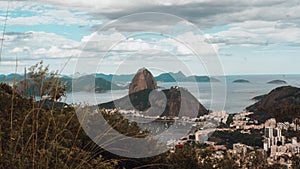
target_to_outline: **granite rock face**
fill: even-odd
[[[157,89],[157,84],[155,79],[150,71],[145,68],[140,68],[134,77],[129,87],[129,94],[133,93],[147,89]]]

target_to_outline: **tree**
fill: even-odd
[[[44,67],[43,61],[40,61],[28,69],[29,73],[28,74],[29,81],[33,84],[31,84],[31,89],[33,93],[33,95],[42,97],[43,96],[48,95],[51,99],[56,100],[60,99],[63,96],[65,96],[66,89],[66,85],[64,84],[63,83],[59,76],[59,75],[58,71],[53,71],[49,72],[49,65],[45,66]]]
[[[267,157],[265,153],[261,151],[256,150],[247,154],[245,159],[246,164],[246,168],[253,169],[262,169],[267,168],[268,165],[267,161]]]
[[[176,149],[175,153],[171,153],[167,160],[167,163],[170,164],[169,168],[176,169],[191,168],[195,169],[200,168],[208,168],[206,167],[202,167],[206,165],[202,164],[200,167],[196,153],[196,148],[188,145],[184,145],[182,148]],[[208,167],[211,168],[211,166]]]
[[[291,159],[292,161],[292,167],[293,169],[297,169],[300,168],[300,157],[296,155],[294,155],[294,157],[293,155]]]

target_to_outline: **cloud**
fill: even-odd
[[[244,44],[253,45],[260,45],[285,44],[289,43],[294,44],[300,44],[300,28],[292,24],[292,26],[288,26],[282,22],[268,21],[244,21],[246,22],[229,24],[231,28],[227,30],[216,33],[212,35],[209,39],[211,43],[219,43],[229,45],[246,45]]]
[[[107,0],[99,1],[93,0],[89,1],[69,0],[67,1],[51,0],[38,1],[43,2],[63,7],[67,7],[70,9],[77,9],[88,13],[96,18],[101,19],[105,17],[109,19],[116,19],[123,16],[139,12],[156,12],[169,13],[181,17],[199,25],[200,28],[205,28],[220,25],[229,24],[235,22],[241,22],[249,20],[277,21],[278,20],[295,19],[299,17],[299,1],[295,0],[286,1],[284,0],[268,0],[262,1],[254,0],[248,1],[230,0],[226,1],[204,0],[171,1],[171,0],[166,1],[154,0],[150,1],[144,0],[136,1],[126,0],[122,1],[112,0]]]
[[[300,41],[300,5],[298,0],[267,0],[263,1],[255,0],[246,1],[234,0],[221,1],[211,0],[164,0],[154,0],[150,1],[144,0],[135,1],[127,0],[122,1],[110,0],[97,1],[93,0],[86,1],[76,0],[61,1],[55,0],[34,1],[10,1],[8,25],[24,28],[23,32],[6,32],[3,60],[7,62],[13,61],[16,56],[22,61],[42,59],[61,60],[73,56],[79,56],[96,59],[106,54],[111,60],[107,66],[121,63],[123,58],[127,57],[141,59],[140,55],[146,56],[148,60],[157,60],[157,57],[166,58],[170,55],[175,54],[183,60],[192,62],[193,50],[208,58],[217,53],[228,58],[233,58],[238,55],[246,55],[251,52],[243,53],[244,47],[249,47],[247,51],[269,49],[271,54],[276,45],[294,48],[299,47]],[[65,26],[74,25],[80,27],[91,27],[91,31],[97,31],[102,28],[100,32],[95,33],[85,36],[86,32],[82,34],[74,41],[69,39],[55,30],[55,25]],[[195,25],[206,32],[215,29],[204,36],[196,33],[194,29],[189,29],[189,21]],[[155,33],[161,38],[145,38],[138,33]],[[6,10],[6,3],[0,3],[0,8],[2,13]],[[178,16],[173,19],[160,13],[166,13]],[[25,31],[35,28],[34,25],[38,25],[40,31]],[[2,24],[5,18],[1,15],[0,21]],[[237,45],[243,50],[229,51],[235,50]],[[130,14],[149,12],[145,14],[135,15]],[[107,23],[111,23],[111,26],[102,27]],[[46,26],[53,23],[51,28]],[[120,20],[116,21],[119,17],[124,17]],[[83,36],[83,40],[77,40]],[[132,17],[123,18],[127,15]],[[52,31],[57,33],[47,33]],[[226,49],[224,52],[220,48]],[[20,29],[11,29],[16,31]]]
[[[16,66],[16,61],[1,61],[0,65],[3,66],[11,66],[9,67],[13,66]],[[27,64],[19,61],[18,62],[18,66],[23,66]]]
[[[8,12],[9,10],[7,21],[7,25],[16,25],[29,26],[45,24],[68,25],[76,24],[79,25],[90,26],[102,23],[102,21],[98,20],[94,20],[92,16],[86,15],[87,13],[74,10],[71,10],[62,6],[53,6],[53,5],[37,1],[36,2],[32,1],[9,1]],[[5,14],[7,7],[7,3],[0,3],[0,10]],[[5,15],[0,16],[0,21],[5,21]]]
[[[104,56],[109,58],[115,61],[119,61],[127,57],[132,56],[136,53],[140,53],[140,54],[148,57],[160,55],[162,57],[168,53],[171,55],[175,55],[184,58],[194,54],[195,47],[200,52],[200,55],[211,55],[215,52],[212,47],[214,46],[204,41],[206,37],[202,35],[198,35],[191,33],[182,34],[174,37],[165,37],[162,35],[153,34],[153,37],[147,34],[151,38],[142,39],[139,37],[134,36],[128,37],[118,32],[108,34],[107,32],[95,32],[87,36],[84,36],[80,42],[75,41],[53,33],[30,31],[25,33],[15,32],[7,32],[5,40],[2,60],[11,61],[17,56],[19,60],[31,60],[52,59],[56,59],[73,57],[100,58]],[[196,47],[190,45],[197,45]]]
[[[31,31],[29,32],[21,33],[9,32],[6,34],[5,39],[3,50],[2,60],[14,60],[15,56],[19,56],[17,57],[21,60],[44,59],[65,58],[79,55],[80,52],[79,47],[80,43],[76,41],[71,40],[53,33],[41,32],[37,32]]]
[[[141,34],[129,34],[129,37],[125,36],[117,31],[109,33],[105,32],[95,32],[88,36],[83,37],[82,42],[83,49],[82,47],[83,52],[81,55],[84,57],[91,56],[91,55],[100,57],[105,55],[109,57],[116,55],[122,56],[131,55],[138,52],[145,51],[144,56],[159,55],[157,51],[161,51],[161,56],[166,52],[170,55],[174,55],[182,57],[186,57],[190,55],[195,55],[195,52],[200,55],[211,55],[209,56],[216,55],[218,49],[217,45],[210,44],[205,41],[207,37],[206,35],[197,34],[190,32],[170,37],[162,34],[153,33]]]
[[[88,25],[92,26],[92,31],[96,31],[103,27],[103,23],[109,21],[135,13],[152,12],[157,12],[159,14],[151,13],[141,14],[123,18],[111,26],[107,26],[102,31],[113,29],[120,32],[128,32],[147,31],[169,33],[180,20],[180,19],[168,17],[159,13],[166,13],[175,15],[196,24],[201,29],[207,29],[215,26],[226,25],[232,26],[229,30],[225,30],[213,35],[210,39],[211,43],[219,43],[231,45],[267,45],[280,42],[298,43],[300,18],[300,2],[296,0],[284,1],[286,0],[271,0],[261,1],[255,0],[247,1],[231,0],[225,1],[203,0],[172,1],[170,0],[164,1],[154,0],[150,1],[142,0],[135,2],[128,0],[121,1],[111,0],[96,1],[96,0],[87,1],[71,0],[67,1],[49,0],[44,0],[40,1],[22,1],[20,2],[12,1],[10,7],[12,11],[17,10],[30,11],[37,14],[29,17],[10,17],[8,24],[17,25],[23,25],[54,24],[65,25],[69,24]],[[4,10],[6,5],[4,2],[1,6]]]
[[[210,39],[212,43],[218,43],[238,45],[238,44],[259,45],[266,45],[280,41],[285,42],[298,43],[297,35],[299,31],[300,19],[300,2],[296,0],[284,1],[286,0],[272,0],[260,1],[256,0],[248,1],[231,0],[225,1],[204,0],[170,1],[172,0],[162,1],[156,0],[150,1],[142,0],[135,2],[128,0],[121,1],[111,0],[97,1],[93,0],[89,1],[70,0],[68,1],[46,0],[40,1],[11,1],[10,8],[11,11],[30,11],[36,14],[32,16],[9,17],[8,24],[16,25],[30,25],[51,24],[66,25],[70,24],[87,25],[92,26],[92,31],[96,31],[103,27],[103,23],[115,19],[138,12],[159,12],[172,14],[194,23],[201,29],[207,29],[215,26],[228,25],[232,27],[230,30],[221,31]],[[123,18],[110,26],[106,26],[104,30],[115,29],[120,32],[126,32],[147,31],[169,33],[180,20],[175,18],[173,20],[165,15],[152,13],[147,14],[135,15]],[[2,2],[1,8],[5,10],[6,4]],[[261,37],[263,31],[267,33]]]

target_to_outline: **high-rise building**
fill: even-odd
[[[281,129],[277,128],[274,128],[273,131],[273,136],[276,137],[281,137],[282,136],[281,133]]]
[[[271,127],[265,127],[265,136],[268,138],[272,138],[273,136],[273,128]]]
[[[277,146],[285,144],[285,139],[283,135],[282,137],[282,133],[280,128],[276,127],[276,125],[274,125],[274,120],[268,120],[268,123],[266,122],[267,125],[265,125],[264,134],[266,138],[265,138],[263,142],[264,150],[267,151],[273,146]],[[274,150],[274,147],[273,148]]]

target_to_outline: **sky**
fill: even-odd
[[[8,74],[14,72],[22,73],[27,68],[41,60],[50,65],[50,70],[59,70],[61,74],[68,74],[107,73],[120,74],[135,73],[139,67],[147,67],[156,74],[164,72],[175,72],[182,71],[186,74],[231,75],[256,74],[300,74],[300,12],[300,0],[251,0],[247,1],[233,0],[220,1],[216,0],[154,0],[150,1],[146,0],[133,1],[127,0],[118,1],[114,0],[91,0],[87,1],[71,0],[64,1],[60,0],[50,0],[28,1],[24,0],[14,1],[0,1],[0,30],[1,40],[6,19],[6,23],[0,66],[0,74]]]

